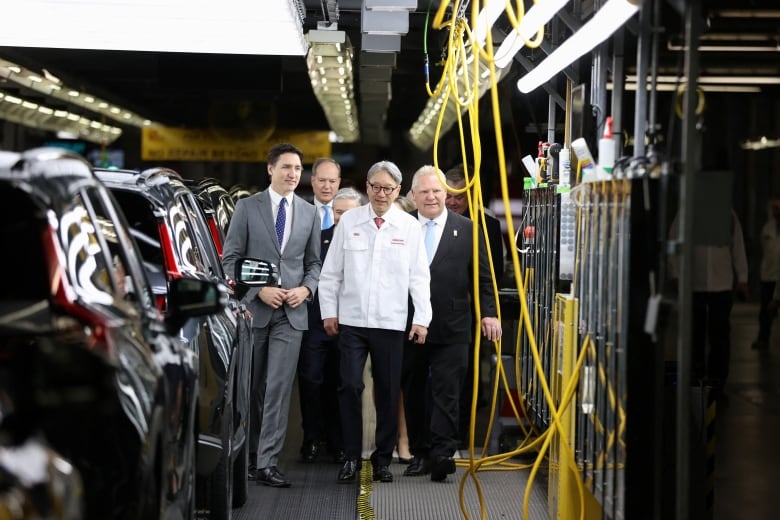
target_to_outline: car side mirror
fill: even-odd
[[[278,269],[276,265],[268,261],[252,258],[240,258],[235,265],[235,281],[245,286],[256,287],[272,286],[277,284],[279,279]]]
[[[214,282],[190,278],[178,278],[170,281],[167,298],[166,324],[170,332],[177,333],[190,317],[219,313],[228,304],[228,294],[226,288],[221,284]]]

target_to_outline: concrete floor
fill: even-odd
[[[780,325],[776,326],[770,347],[767,351],[751,350],[751,344],[756,337],[758,305],[754,303],[737,303],[732,312],[732,350],[730,379],[725,389],[725,396],[717,402],[713,492],[714,502],[712,520],[746,519],[755,520],[773,520],[778,517],[776,484],[780,479],[780,446],[776,440],[780,427]],[[276,518],[281,513],[304,514],[300,508],[312,491],[303,491],[302,487],[325,488],[325,499],[318,499],[318,516],[325,518],[349,518],[358,511],[346,515],[341,507],[330,510],[326,507],[328,495],[333,503],[347,489],[343,486],[333,485],[339,466],[331,464],[304,465],[297,461],[300,444],[300,421],[297,387],[292,402],[288,435],[283,455],[283,469],[292,470],[297,485],[288,490],[274,490],[251,485],[248,505],[234,511],[236,519],[261,517]],[[371,387],[367,387],[365,407],[366,431],[363,447],[368,454],[372,446],[373,415],[370,404]],[[289,494],[301,490],[304,496],[290,499],[288,504],[277,503],[285,492]],[[457,485],[451,483],[453,502],[457,502]],[[393,463],[393,471],[400,477],[403,467]],[[381,487],[382,492],[391,492],[400,486]],[[408,502],[416,493],[407,492],[402,495]],[[547,514],[533,515],[531,520],[543,520]],[[380,504],[375,513],[386,513]],[[340,497],[343,508],[345,497]]]
[[[771,520],[778,518],[777,505],[780,501],[777,491],[777,483],[780,479],[780,445],[777,439],[780,432],[780,325],[775,324],[769,349],[762,351],[752,350],[751,345],[757,334],[758,305],[750,303],[736,304],[732,312],[732,350],[729,381],[726,386],[724,398],[718,401],[716,424],[715,489],[714,520],[736,519]]]

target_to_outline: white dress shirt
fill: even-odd
[[[272,213],[273,221],[275,224],[280,204],[282,198],[287,199],[286,210],[285,228],[284,229],[282,244],[280,246],[280,250],[283,252],[291,233],[293,210],[292,206],[293,198],[293,194],[291,193],[284,197],[276,192],[270,187],[268,189],[272,204]]]
[[[337,317],[340,324],[361,327],[405,331],[407,324],[409,295],[414,305],[413,324],[428,327],[432,316],[430,300],[430,273],[419,221],[393,205],[382,217],[384,222],[379,230],[372,219],[376,216],[370,204],[366,204],[343,214],[337,226],[320,276],[318,289],[322,319]]]

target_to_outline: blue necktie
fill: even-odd
[[[282,198],[279,207],[277,215],[275,227],[278,241],[280,248],[283,241],[286,218],[286,206],[287,202],[286,198]]]
[[[331,209],[330,205],[323,205],[324,214],[322,222],[322,226],[321,229],[328,229],[333,226],[333,221]]]
[[[426,224],[426,230],[424,240],[429,264],[430,264],[435,253],[435,235],[434,226],[436,225],[435,221],[429,220]]]

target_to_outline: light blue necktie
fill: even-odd
[[[429,220],[426,224],[426,230],[424,240],[429,264],[430,264],[435,253],[435,233],[434,228],[436,224],[434,220]]]
[[[286,206],[287,202],[286,198],[282,198],[279,207],[276,220],[275,228],[279,245],[281,247],[283,241],[286,218]]]
[[[333,221],[331,207],[328,205],[323,205],[324,214],[322,222],[322,226],[321,229],[328,229],[333,226]]]

